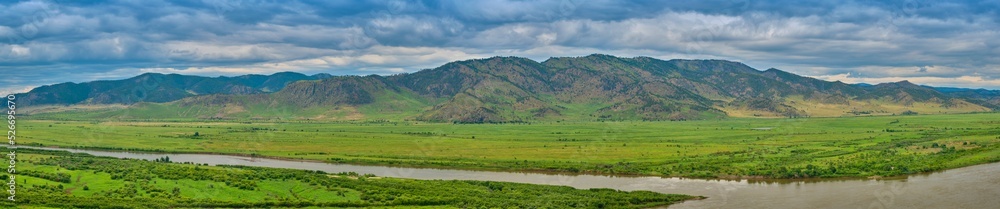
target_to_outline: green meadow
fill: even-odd
[[[393,208],[645,208],[666,205],[696,197],[681,195],[672,195],[643,191],[626,192],[607,189],[578,190],[570,187],[479,181],[418,180],[387,178],[351,173],[331,174],[313,171],[251,167],[215,166],[175,163],[164,161],[127,160],[56,151],[18,149],[18,166],[21,170],[15,176],[17,191],[16,202],[0,201],[0,206],[24,208],[343,208],[348,207]],[[6,182],[11,177],[3,173],[0,177]]]
[[[554,121],[495,124],[467,124],[433,123],[399,120],[348,121],[206,120],[46,120],[26,116],[19,119],[19,143],[23,145],[52,146],[76,148],[165,152],[238,154],[339,163],[486,170],[648,175],[717,178],[786,178],[890,176],[925,172],[1000,161],[1000,114],[996,113],[965,114],[813,118],[739,118],[693,121],[604,121]]]

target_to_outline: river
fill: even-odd
[[[120,152],[57,148],[19,147],[24,148],[58,150],[112,157],[151,160],[167,156],[174,162],[206,163],[210,165],[222,164],[312,170],[319,170],[327,172],[354,172],[379,176],[416,179],[473,180],[498,181],[569,186],[582,189],[593,188],[609,188],[628,191],[645,190],[666,193],[695,195],[709,197],[706,199],[689,201],[669,206],[670,209],[679,208],[1000,208],[1000,163],[986,164],[886,180],[848,179],[834,180],[788,180],[778,181],[718,180],[652,177],[622,177],[591,175],[569,175],[529,173],[478,171],[420,168],[408,168],[336,164],[209,154],[167,154]]]

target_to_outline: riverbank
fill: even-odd
[[[173,158],[163,157],[155,161],[99,157],[88,154],[73,154],[61,151],[19,148],[19,152],[25,159],[18,181],[22,181],[18,202],[1,202],[3,206],[40,206],[64,208],[231,208],[311,207],[406,208],[434,206],[452,208],[508,208],[644,208],[667,205],[696,197],[684,195],[664,194],[646,191],[622,191],[611,189],[576,189],[568,187],[505,182],[481,181],[425,180],[377,177],[349,172],[330,173],[314,170],[237,166],[205,166],[201,163],[173,163]]]
[[[237,157],[283,160],[290,161],[324,163],[355,165],[366,166],[382,166],[402,168],[420,168],[477,171],[484,171],[564,175],[594,175],[614,177],[644,177],[651,176],[673,178],[681,178],[711,180],[717,179],[722,180],[746,180],[758,182],[787,182],[806,181],[839,180],[880,179],[897,179],[904,178],[909,175],[933,173],[951,169],[990,163],[1000,162],[1000,157],[994,158],[989,158],[985,161],[964,161],[966,164],[949,164],[955,167],[945,167],[939,170],[934,170],[906,173],[888,176],[835,176],[813,177],[779,178],[764,176],[747,176],[729,175],[712,177],[698,176],[668,175],[661,175],[646,173],[610,173],[587,171],[573,171],[545,169],[503,169],[499,167],[457,167],[442,165],[422,165],[418,163],[414,165],[404,165],[398,162],[372,161],[335,161],[264,155],[214,152],[194,152],[124,149],[108,149],[96,147],[76,147],[42,146],[33,144],[20,147],[31,148],[47,148],[125,152],[130,152],[152,154],[190,154],[223,155]]]
[[[779,207],[788,208],[801,207],[824,208],[866,208],[874,204],[887,204],[882,201],[890,197],[896,202],[882,208],[904,208],[911,207],[943,208],[958,205],[968,208],[982,208],[1000,203],[995,197],[1000,194],[1000,175],[1000,163],[986,164],[947,170],[935,173],[911,175],[894,179],[823,179],[800,181],[785,181],[715,180],[651,177],[619,177],[584,175],[575,176],[546,174],[407,168],[333,164],[297,161],[286,161],[263,158],[251,158],[220,155],[128,153],[76,150],[100,156],[151,160],[168,156],[172,161],[179,162],[284,168],[332,173],[348,172],[369,173],[380,176],[421,180],[467,180],[512,182],[532,184],[569,186],[577,189],[608,188],[625,191],[651,191],[668,194],[684,194],[707,197],[702,200],[684,202],[672,205],[668,208],[770,208]],[[905,200],[907,204],[899,204]]]
[[[377,121],[362,123],[289,123],[164,122],[41,121],[21,118],[20,143],[50,146],[186,153],[250,154],[254,156],[353,164],[477,170],[610,175],[642,175],[696,178],[752,179],[863,178],[874,176],[895,176],[934,171],[1000,161],[1000,127],[995,126],[1000,114],[985,114],[858,117],[844,118],[745,119],[726,119],[714,121],[680,121],[572,122],[520,124],[448,124],[405,121]]]

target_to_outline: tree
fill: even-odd
[[[200,136],[199,132],[195,132],[193,136],[195,137],[199,137]]]

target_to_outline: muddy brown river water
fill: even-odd
[[[414,168],[336,164],[209,154],[169,154],[118,152],[56,148],[44,148],[20,146],[20,148],[59,150],[102,156],[151,160],[167,156],[174,162],[183,162],[253,166],[313,170],[321,170],[327,172],[347,172],[368,173],[380,176],[419,179],[470,180],[498,181],[569,186],[582,189],[593,188],[609,188],[628,191],[637,190],[646,190],[658,192],[703,196],[707,199],[689,201],[669,206],[670,209],[679,208],[890,208],[1000,208],[1000,163],[985,164],[925,174],[912,175],[898,178],[878,180],[862,179],[816,180],[753,181],[743,180],[714,180],[654,177],[623,177],[592,175],[569,175],[553,174]]]

